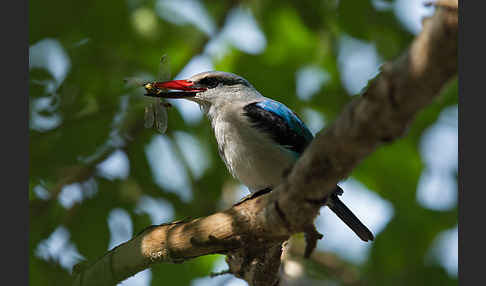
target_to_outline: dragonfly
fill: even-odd
[[[144,126],[147,128],[153,128],[161,133],[165,133],[167,129],[167,120],[168,122],[167,108],[171,106],[170,103],[164,101],[163,98],[178,98],[193,97],[197,92],[205,90],[202,88],[194,87],[193,83],[186,80],[176,80],[168,81],[171,77],[168,56],[164,54],[161,58],[159,66],[159,81],[145,81],[135,78],[126,78],[124,82],[130,86],[136,86],[143,87],[146,93],[144,94],[147,98],[147,104],[144,110]]]
[[[160,60],[159,69],[158,81],[146,81],[136,78],[126,78],[125,83],[130,86],[137,86],[145,88],[145,94],[147,103],[144,109],[144,128],[152,128],[161,133],[165,133],[168,125],[168,115],[167,108],[171,106],[170,103],[166,102],[162,99],[162,93],[169,91],[159,85],[162,82],[168,81],[171,76],[169,61],[168,55],[163,55]]]

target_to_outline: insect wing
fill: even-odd
[[[146,82],[138,78],[129,77],[124,79],[124,82],[126,86],[131,88],[136,87],[141,87],[145,85],[146,83]]]
[[[157,130],[157,131],[161,133],[165,133],[167,129],[168,121],[168,117],[167,108],[165,104],[159,99],[155,102],[153,106],[154,106],[155,126],[154,126]]]
[[[168,56],[164,54],[161,58],[160,61],[158,75],[158,80],[164,82],[162,81],[167,81],[171,79],[170,65],[169,58]]]
[[[151,128],[154,126],[155,120],[155,111],[153,106],[154,105],[149,103],[145,106],[144,121],[144,127],[147,128]]]
[[[156,130],[161,133],[165,133],[167,129],[168,121],[167,104],[158,97],[153,104],[154,108],[154,114],[155,118],[154,122],[155,126]],[[160,59],[159,67],[158,78],[161,82],[170,80],[171,77],[169,57],[165,54]]]

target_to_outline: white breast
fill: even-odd
[[[231,174],[250,189],[253,192],[269,187],[276,187],[282,180],[284,171],[291,167],[297,158],[291,152],[275,143],[270,137],[251,126],[249,121],[242,113],[242,106],[235,105],[233,110],[226,110],[226,112],[217,114],[215,117],[211,118],[213,128],[220,150],[220,154]]]

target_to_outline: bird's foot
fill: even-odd
[[[262,195],[268,193],[272,191],[272,188],[266,188],[261,190],[260,190],[250,194],[244,197],[239,201],[232,206],[236,206],[246,201]]]

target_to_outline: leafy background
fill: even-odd
[[[160,55],[168,54],[173,77],[181,79],[204,70],[223,70],[243,75],[264,95],[284,102],[302,116],[314,133],[326,127],[377,73],[380,65],[399,56],[421,29],[421,18],[434,12],[419,0],[312,1],[308,0],[258,1],[160,0],[152,1],[132,0],[40,1],[29,1],[29,126],[30,130],[29,205],[30,210],[29,273],[31,285],[65,285],[69,283],[73,265],[83,260],[92,261],[149,225],[189,217],[204,216],[227,207],[247,193],[246,189],[230,177],[219,157],[209,124],[194,103],[172,101],[175,107],[169,110],[169,129],[165,136],[143,127],[143,91],[123,86],[124,77],[157,78]],[[297,256],[286,258],[282,271],[290,285],[457,285],[457,80],[453,80],[434,103],[421,113],[404,138],[381,148],[362,163],[342,185],[345,191],[343,199],[376,234],[374,243],[362,243],[325,208],[315,222],[325,238],[318,243],[318,253],[331,257],[354,275],[336,275],[320,261],[304,261]],[[246,285],[244,281],[228,276],[209,278],[208,273],[225,269],[224,256],[214,255],[198,258],[180,265],[159,264],[124,281],[121,285]]]

